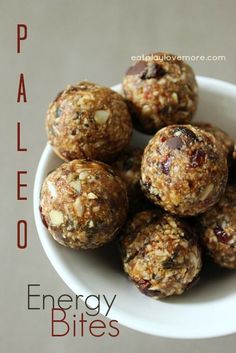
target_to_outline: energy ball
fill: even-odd
[[[234,147],[234,139],[229,136],[226,132],[216,126],[213,125],[209,123],[201,122],[197,122],[193,124],[195,125],[194,126],[198,127],[208,132],[213,134],[216,139],[221,145],[224,150],[229,162],[231,162],[232,158],[232,155]]]
[[[127,106],[122,96],[108,88],[100,86],[90,82],[84,81],[72,86],[68,86],[65,90],[58,94],[56,98],[49,106],[46,119],[46,128],[49,142],[57,155],[66,161],[86,158],[103,161],[110,161],[116,157],[129,143],[132,132],[132,125]]]
[[[191,125],[173,125],[159,130],[149,143],[145,149],[142,161],[141,174],[141,185],[146,196],[156,204],[161,206],[167,211],[182,216],[193,216],[204,212],[216,203],[224,192],[228,176],[227,159],[223,149],[213,135],[203,130]]]
[[[174,216],[167,214],[163,214],[159,211],[150,210],[135,214],[135,216],[127,225],[122,235],[121,242],[121,246],[124,270],[140,291],[147,295],[158,299],[173,295],[179,295],[194,284],[198,278],[199,273],[202,265],[200,249],[195,236],[194,232],[187,223]]]
[[[126,190],[124,183],[110,167],[100,162],[80,160],[75,160],[68,163],[63,164],[47,176],[42,186],[41,195],[40,208],[43,221],[49,232],[57,242],[69,248],[82,249],[96,248],[110,241],[117,233],[126,220],[128,205]]]
[[[202,233],[202,239],[210,255],[215,262],[219,265],[226,268],[232,269],[236,269],[236,185],[228,185],[226,189],[226,193],[216,205],[201,216],[200,220]]]
[[[144,195],[141,189],[140,183],[141,173],[141,161],[143,153],[143,149],[136,147],[130,147],[124,151],[120,156],[112,165],[113,169],[118,173],[125,183],[127,188],[129,203],[130,212],[132,213],[143,210],[149,206],[149,202]]]
[[[161,52],[148,55],[146,60],[138,61],[132,66],[127,71],[123,81],[123,91],[133,117],[134,126],[139,130],[148,133],[154,133],[159,129],[165,126],[175,124],[186,124],[190,122],[197,108],[198,98],[198,89],[194,73],[190,66],[178,59],[176,55]]]

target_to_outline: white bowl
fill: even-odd
[[[86,297],[91,294],[104,294],[111,299],[116,293],[117,297],[108,316],[112,319],[116,319],[121,324],[136,330],[155,335],[173,338],[207,338],[236,333],[236,272],[220,269],[208,268],[203,271],[202,278],[198,285],[182,296],[157,301],[141,294],[122,271],[118,253],[114,244],[110,244],[100,249],[89,251],[76,251],[65,248],[57,244],[48,233],[41,221],[39,210],[39,201],[40,189],[45,177],[49,172],[62,163],[47,144],[41,157],[36,174],[34,189],[34,210],[36,225],[41,242],[46,253],[55,269],[71,290]],[[236,85],[205,77],[197,77],[200,90],[200,99],[198,111],[195,120],[208,121],[221,127],[236,138]],[[150,137],[139,133],[135,131],[133,137],[133,145],[145,145]],[[121,85],[116,85],[112,88],[121,93]],[[105,314],[106,305],[102,302],[101,313]]]

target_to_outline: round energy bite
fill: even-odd
[[[200,219],[202,235],[202,239],[210,255],[215,262],[219,265],[226,268],[232,269],[236,269],[236,185],[227,185],[226,191],[224,195],[218,203],[212,208],[202,215]]]
[[[141,173],[141,162],[143,151],[143,149],[136,147],[130,147],[123,152],[118,158],[112,165],[112,166],[117,172],[124,181],[126,185],[128,195],[130,212],[132,213],[143,210],[148,207],[149,202],[144,195],[141,189],[140,183]]]
[[[43,221],[49,232],[57,242],[67,247],[79,249],[80,248],[86,249],[98,247],[108,242],[115,236],[117,232],[126,220],[128,205],[126,190],[124,183],[110,167],[100,162],[80,160],[76,160],[63,164],[47,176],[42,187],[41,194],[40,209]]]
[[[127,71],[123,81],[123,91],[133,117],[133,121],[136,128],[147,133],[154,133],[159,129],[167,125],[178,124],[186,124],[190,122],[197,108],[198,98],[198,89],[194,73],[190,66],[178,59],[176,55],[161,52],[147,55],[145,61],[138,61],[132,66]]]
[[[49,142],[57,155],[66,161],[76,159],[87,158],[104,161],[109,161],[115,158],[129,143],[132,132],[132,125],[127,106],[122,96],[108,88],[100,86],[90,82],[84,81],[75,85],[67,87],[64,91],[60,92],[56,98],[49,106],[46,119],[46,128]]]
[[[200,128],[210,133],[212,133],[221,145],[224,150],[229,162],[232,158],[232,155],[234,147],[234,139],[230,137],[227,133],[218,127],[213,125],[209,123],[201,122],[195,122],[194,125],[195,126]]]
[[[156,204],[161,206],[166,210],[174,214],[182,216],[192,216],[204,212],[218,201],[225,189],[228,175],[227,160],[224,151],[214,136],[207,132],[191,125],[173,125],[159,130],[149,143],[145,149],[142,161],[141,174],[141,186],[147,197]]]
[[[127,225],[122,235],[121,242],[121,246],[124,270],[140,291],[147,295],[158,299],[173,295],[179,295],[195,283],[202,265],[200,249],[195,236],[194,232],[187,223],[174,216],[168,214],[164,214],[157,210],[151,210],[138,213],[135,216]]]

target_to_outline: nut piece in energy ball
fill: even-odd
[[[182,216],[193,216],[204,212],[218,201],[225,190],[228,174],[227,160],[224,151],[216,139],[213,135],[201,129],[188,125],[173,125],[159,130],[149,143],[145,149],[142,161],[141,174],[141,186],[147,197],[156,204],[161,206],[167,211]]]
[[[215,262],[219,265],[226,268],[232,269],[236,269],[236,185],[228,185],[226,189],[226,193],[216,205],[200,217],[201,228],[202,234],[202,239],[210,255]]]
[[[87,158],[96,160],[107,161],[113,160],[129,143],[132,132],[132,125],[127,106],[122,96],[108,88],[97,85],[93,83],[84,81],[73,86],[69,86],[63,92],[59,93],[55,100],[49,106],[46,119],[46,129],[49,142],[57,155],[66,161],[76,159]]]
[[[112,165],[113,169],[117,172],[124,181],[127,187],[127,191],[128,195],[130,211],[132,214],[145,209],[149,206],[149,202],[144,195],[141,189],[140,183],[141,173],[141,161],[143,153],[143,149],[136,147],[130,147],[123,152],[118,158]]]
[[[127,225],[123,232],[121,239],[121,246],[124,270],[142,293],[157,299],[173,295],[179,295],[196,283],[202,265],[200,249],[195,236],[194,232],[186,222],[179,219],[175,216],[164,214],[158,211],[151,210],[138,213]]]
[[[115,173],[111,168],[103,163],[99,162],[80,160],[75,160],[68,163],[64,163],[58,168],[47,176],[42,187],[41,194],[40,209],[43,221],[49,232],[58,243],[67,247],[78,249],[82,248],[85,249],[96,248],[110,241],[116,235],[118,230],[123,226],[127,215],[128,203],[125,184]]]
[[[202,129],[208,132],[213,134],[216,139],[221,145],[225,152],[229,162],[232,158],[232,155],[234,147],[234,139],[229,136],[226,132],[216,126],[213,125],[209,123],[203,122],[195,122],[193,125]]]
[[[123,81],[123,91],[133,117],[134,126],[139,130],[148,133],[154,133],[159,129],[165,126],[175,124],[188,124],[191,120],[197,108],[198,98],[198,89],[194,73],[190,66],[178,59],[176,55],[161,52],[152,54],[146,56],[146,60],[137,62],[132,66],[127,71]]]

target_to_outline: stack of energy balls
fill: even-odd
[[[58,95],[49,107],[46,119],[46,128],[49,142],[57,155],[66,162],[47,176],[42,186],[40,208],[43,223],[56,241],[65,246],[77,249],[87,249],[96,248],[110,241],[115,237],[119,240],[124,270],[142,292],[157,299],[173,295],[179,295],[197,282],[202,266],[201,248],[205,248],[212,259],[220,266],[231,269],[236,269],[236,187],[233,182],[228,183],[228,174],[235,174],[236,147],[232,138],[219,128],[207,123],[196,122],[190,123],[196,111],[198,102],[198,89],[194,74],[190,66],[178,59],[176,55],[164,53],[156,53],[148,56],[148,60],[139,61],[129,68],[123,80],[123,96],[105,87],[86,81],[68,87]],[[144,151],[140,147],[131,147],[132,123],[136,129],[144,133],[153,135]]]

